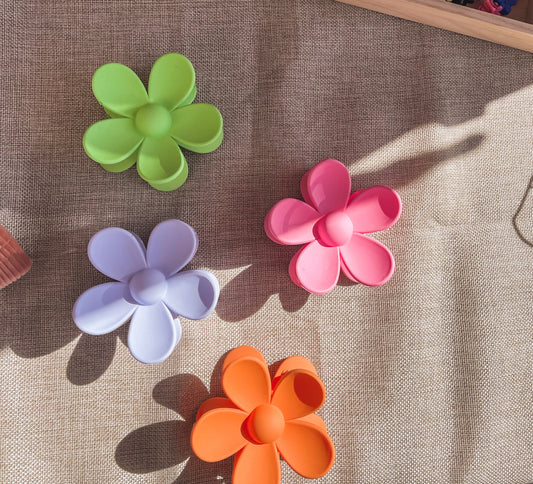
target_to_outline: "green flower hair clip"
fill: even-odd
[[[183,55],[176,53],[162,55],[153,65],[149,79],[147,92],[142,82],[129,67],[116,63],[109,63],[97,68],[92,80],[93,93],[110,118],[91,125],[84,134],[83,145],[88,156],[109,172],[122,172],[137,163],[139,176],[159,191],[175,190],[184,183],[188,175],[188,166],[180,147],[199,153],[208,153],[219,147],[223,138],[223,123],[221,114],[214,105],[202,103],[191,104],[196,96],[195,73],[191,62]]]

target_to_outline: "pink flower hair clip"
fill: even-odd
[[[341,269],[350,280],[370,286],[381,286],[391,278],[395,267],[394,258],[387,246],[363,234],[385,230],[394,225],[401,213],[401,198],[392,188],[378,185],[351,194],[351,180],[347,168],[337,160],[325,159],[305,174],[301,182],[301,189],[304,201],[291,198],[284,199],[275,204],[266,216],[264,225],[266,233],[271,240],[282,245],[305,245],[295,254],[290,263],[289,274],[294,283],[311,293],[320,294],[330,293],[337,284]]]

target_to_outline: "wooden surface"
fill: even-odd
[[[499,16],[447,2],[443,0],[337,0],[350,4],[413,21],[463,34],[523,50],[533,52],[533,25],[526,22]],[[533,12],[533,8],[527,0],[523,0],[517,5],[519,14],[524,15],[523,20],[530,20]]]

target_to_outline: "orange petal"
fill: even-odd
[[[282,412],[286,420],[289,420],[306,416],[314,412],[323,405],[325,398],[325,388],[319,377],[313,372],[306,370],[291,370],[281,376],[274,390],[272,398],[272,404],[278,407]]]
[[[199,420],[201,416],[211,410],[218,408],[231,408],[235,409],[237,408],[229,399],[221,397],[215,397],[205,401],[200,407],[197,412],[196,416],[196,420]]]
[[[222,386],[229,399],[237,406],[246,412],[250,412],[260,404],[270,403],[271,389],[270,377],[267,365],[263,357],[257,351],[250,347],[241,347],[229,353],[223,365],[222,378]]]
[[[236,348],[230,351],[227,355],[223,363],[222,372],[224,372],[227,367],[236,360],[246,357],[256,358],[263,361],[266,366],[266,361],[261,353],[256,349],[250,346],[243,345]]]
[[[195,454],[201,459],[208,462],[214,462],[222,460],[236,453],[246,445],[247,441],[243,436],[241,430],[244,421],[247,417],[247,414],[238,409],[218,408],[203,414],[201,418],[194,424],[191,434],[191,446]]]
[[[327,428],[325,423],[323,419],[321,417],[314,413],[311,414],[306,416],[299,419],[297,420],[300,422],[304,421],[314,425],[320,428],[325,432],[327,432]]]
[[[295,420],[286,423],[285,429],[283,435],[277,442],[278,449],[281,455],[291,468],[304,477],[309,478],[318,478],[324,476],[330,469],[334,463],[335,455],[335,449],[332,440],[324,429],[309,422],[304,420]]]
[[[311,361],[304,357],[300,356],[293,356],[285,359],[281,364],[275,374],[274,379],[276,379],[282,375],[282,374],[292,370],[302,369],[307,370],[313,373],[318,374],[314,366]]]
[[[274,443],[259,445],[249,444],[240,451],[235,457],[232,481],[233,484],[279,484],[281,481],[281,473],[279,457],[275,444]]]

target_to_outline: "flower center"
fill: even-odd
[[[336,247],[345,245],[351,238],[353,233],[353,226],[352,222],[348,216],[344,211],[340,210],[328,214],[321,219],[319,221],[316,226],[316,235],[318,240],[322,245],[330,247]]]
[[[263,444],[274,442],[276,440],[282,435],[285,425],[285,419],[280,409],[274,406],[267,404],[262,404],[255,408],[249,417],[247,429],[252,439],[258,443]]]
[[[135,274],[131,279],[129,283],[129,289],[132,296],[138,304],[147,306],[152,305],[158,302],[166,295],[167,289],[167,283],[165,275],[156,269],[145,269]]]
[[[170,112],[163,106],[156,104],[147,104],[138,110],[135,116],[135,125],[137,129],[142,135],[152,137],[160,137],[167,133],[171,126],[172,122]]]

